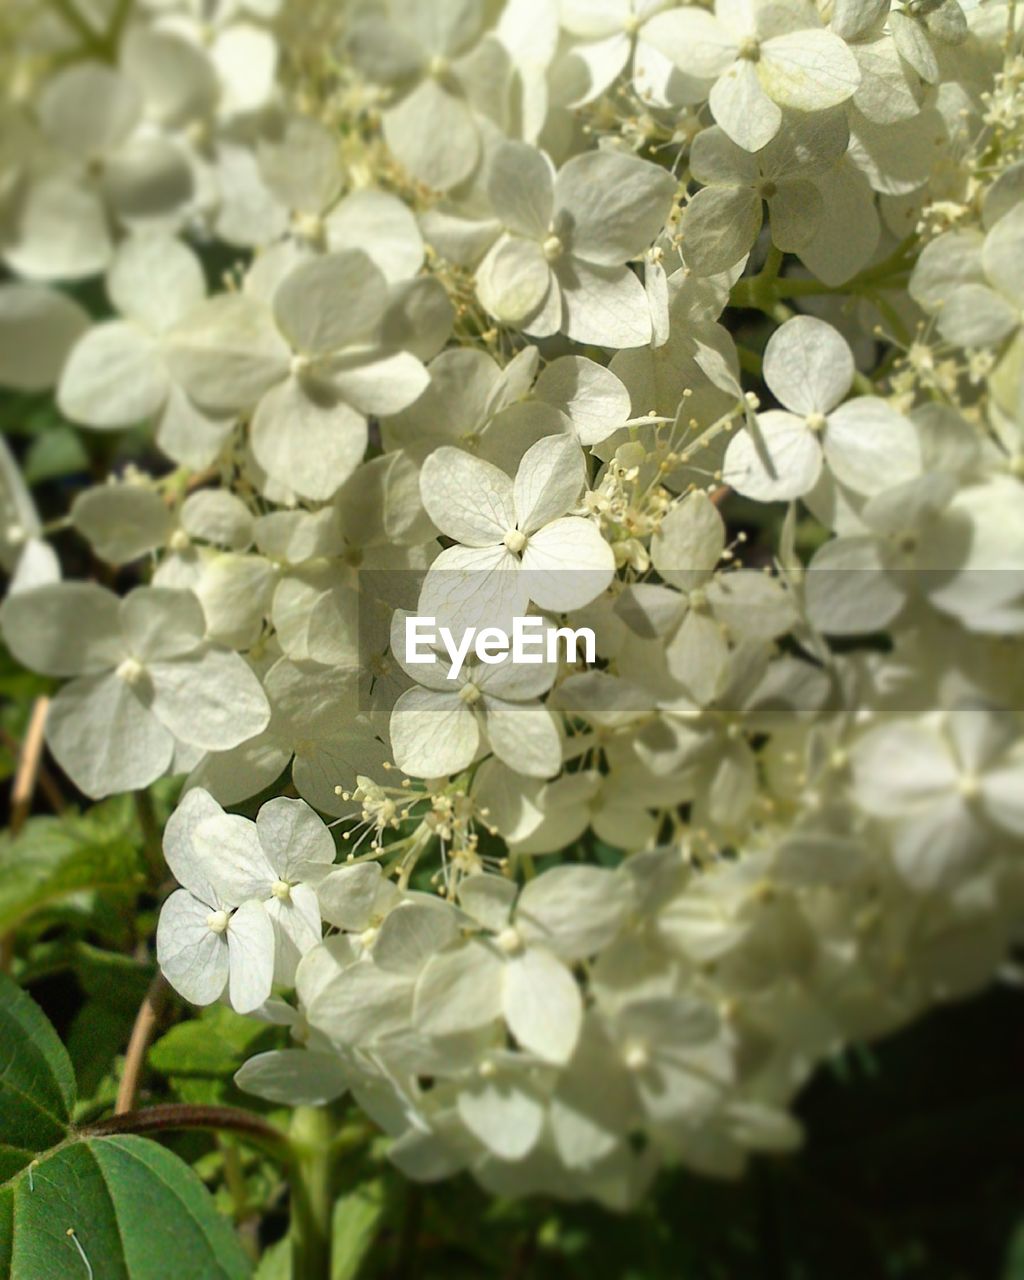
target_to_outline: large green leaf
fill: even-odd
[[[174,1155],[148,1140],[130,1135],[71,1141],[38,1162],[0,1190],[0,1273],[15,1280],[87,1276],[82,1254],[92,1267],[94,1280],[243,1280],[251,1271],[226,1221],[217,1213],[197,1176]]]
[[[83,891],[131,889],[143,884],[138,847],[130,812],[120,800],[98,804],[84,814],[73,813],[56,817],[39,817],[30,820],[16,838],[5,832],[0,837],[0,933],[8,932],[30,916]]]
[[[388,1209],[385,1180],[378,1178],[359,1185],[336,1200],[332,1216],[332,1247],[331,1280],[356,1280],[360,1273],[381,1229]]]
[[[246,1060],[261,1051],[277,1047],[281,1038],[281,1029],[237,1014],[222,1005],[214,1005],[201,1011],[198,1017],[184,1021],[173,1027],[152,1046],[148,1060],[152,1069],[167,1077],[176,1095],[184,1102],[195,1104],[227,1103],[252,1107],[254,1099],[241,1093],[233,1083],[234,1075]]]
[[[53,1028],[36,1004],[7,978],[0,978],[0,1180],[9,1178],[25,1167],[39,1153],[59,1143],[66,1137],[75,1100],[75,1081],[70,1061]]]
[[[164,1148],[139,1136],[80,1136],[70,1125],[76,1091],[70,1060],[49,1023],[34,1002],[6,977],[0,976],[0,1172],[6,1180],[0,1188],[0,1275],[7,1280],[44,1280],[92,1276],[94,1280],[245,1280],[251,1269],[234,1235],[194,1172]]]

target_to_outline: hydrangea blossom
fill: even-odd
[[[161,909],[156,958],[185,1000],[228,1003],[282,1029],[291,1045],[251,1059],[237,1083],[277,1105],[321,1105],[351,1091],[411,1179],[470,1172],[489,1193],[589,1197],[620,1211],[638,1202],[663,1164],[736,1177],[753,1152],[786,1152],[801,1139],[793,1102],[821,1061],[991,982],[1020,938],[1024,588],[1023,157],[1018,43],[1004,4],[718,0],[713,9],[658,0],[355,0],[311,16],[296,0],[137,4],[97,57],[57,9],[22,4],[0,123],[0,381],[16,394],[0,462],[0,561],[10,580],[0,624],[13,659],[57,681],[46,736],[57,766],[88,796],[137,790],[168,774],[184,783],[164,847],[178,885]],[[594,633],[596,660],[422,666],[407,660],[402,622],[415,613],[461,631],[527,614]],[[108,433],[83,439],[110,474],[44,479],[70,423]],[[254,820],[233,812],[267,792]]]

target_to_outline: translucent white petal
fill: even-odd
[[[529,536],[551,521],[559,518],[576,505],[586,480],[586,469],[582,450],[570,436],[551,436],[537,442],[525,454],[517,471],[514,484],[514,501],[517,528]]]
[[[340,1058],[333,1054],[304,1049],[286,1049],[266,1052],[250,1057],[235,1074],[234,1083],[242,1091],[282,1106],[323,1106],[341,1096],[349,1087],[349,1073]]]
[[[361,413],[376,416],[391,415],[402,411],[418,400],[429,384],[429,374],[419,359],[409,352],[399,352],[383,357],[332,367],[329,373],[329,384],[341,399]]]
[[[663,579],[683,590],[688,590],[702,583],[719,562],[725,546],[726,531],[721,515],[706,493],[696,489],[670,510],[652,540],[651,549],[653,564]]]
[[[837,479],[858,493],[872,494],[884,491],[913,478],[921,473],[922,463],[920,442],[913,424],[878,397],[864,396],[847,401],[829,415],[824,440],[825,458]]]
[[[154,333],[162,332],[182,319],[204,299],[206,290],[202,267],[196,255],[180,241],[169,236],[143,233],[130,238],[120,246],[107,274],[108,294],[116,310]]]
[[[732,63],[716,81],[710,92],[709,101],[715,120],[732,140],[747,151],[755,152],[767,145],[777,134],[782,122],[782,113],[779,107],[763,90],[755,63],[743,59]]]
[[[263,900],[270,896],[270,889],[277,876],[260,842],[254,823],[245,817],[232,814],[214,814],[196,823],[191,831],[191,846],[195,856],[221,901],[232,908],[251,898]]]
[[[544,1121],[545,1109],[541,1099],[514,1079],[498,1077],[478,1081],[459,1090],[458,1112],[467,1129],[492,1153],[501,1160],[516,1161],[523,1159],[539,1140]]]
[[[270,800],[260,808],[256,820],[256,830],[269,862],[282,878],[287,880],[297,875],[305,863],[333,864],[336,854],[335,843],[330,831],[318,814],[304,801],[281,796]]]
[[[220,998],[227,984],[229,967],[228,946],[226,937],[211,930],[208,923],[211,909],[185,890],[178,890],[169,897],[161,910],[156,937],[157,959],[164,976],[183,998],[197,1005],[211,1004]]]
[[[229,999],[236,1012],[244,1014],[254,1011],[269,998],[273,984],[275,946],[273,925],[261,902],[251,901],[243,904],[231,916],[226,933],[229,962]]]
[[[242,294],[221,294],[198,307],[169,334],[167,356],[171,372],[199,404],[211,410],[230,413],[252,408],[267,390],[287,376],[290,354],[267,308]]]
[[[428,513],[442,532],[469,547],[487,547],[501,542],[507,532],[515,528],[516,518],[512,480],[498,468],[459,449],[442,447],[429,455],[424,462],[420,477],[421,496]]]
[[[410,278],[416,274],[422,264],[424,252],[423,241],[415,216],[406,205],[390,194],[374,190],[361,190],[350,193],[332,210],[325,223],[327,243],[332,253],[351,248],[363,250],[389,283]]]
[[[498,146],[491,160],[487,186],[488,196],[496,214],[507,229],[531,240],[541,241],[548,235],[554,212],[554,171],[550,161],[544,153],[524,143],[510,142]]]
[[[73,502],[70,514],[73,526],[86,539],[100,558],[114,565],[126,564],[157,548],[162,547],[173,531],[174,521],[170,511],[160,494],[154,490],[135,485],[103,485],[84,490]]]
[[[641,346],[649,342],[651,334],[651,318],[645,290],[637,276],[626,267],[599,266],[574,258],[561,260],[555,267],[564,307],[564,333],[576,342],[620,349]]]
[[[364,456],[367,440],[367,420],[339,397],[332,388],[290,377],[268,391],[260,401],[251,425],[251,442],[255,458],[272,478],[301,496],[316,500],[329,499],[353,473]]]
[[[56,760],[80,790],[94,798],[147,787],[169,769],[174,749],[174,739],[128,685],[117,675],[83,676],[66,685],[54,699],[47,718],[46,739]]]
[[[244,660],[237,654],[209,649],[179,661],[156,663],[150,668],[154,687],[153,711],[180,741],[208,750],[227,750],[263,731],[269,720],[269,706],[258,680]]]
[[[571,1057],[578,1039],[583,1015],[582,999],[576,982],[565,965],[550,952],[532,945],[506,961],[503,988],[503,1011],[507,1025],[521,1047],[550,1062],[565,1063]]]
[[[683,250],[690,267],[700,275],[710,275],[730,269],[750,252],[762,225],[762,200],[755,191],[745,186],[708,186],[697,192],[687,204],[683,219]]]
[[[818,111],[840,104],[851,97],[860,83],[860,73],[856,60],[844,41],[830,32],[810,27],[776,36],[763,42],[757,69],[762,89],[779,105],[802,111]]]
[[[133,590],[122,599],[120,607],[120,624],[126,647],[131,656],[145,663],[165,660],[193,653],[202,642],[205,631],[205,621],[198,600],[191,591],[159,587],[141,587]]]
[[[741,431],[731,440],[726,452],[723,469],[723,481],[743,495],[762,502],[787,500],[807,494],[817,481],[822,465],[822,451],[817,439],[801,418],[777,411],[758,414],[758,425],[764,446],[763,451],[749,429]]]
[[[785,323],[772,334],[765,350],[763,375],[770,389],[785,407],[798,414],[827,413],[835,407],[850,389],[855,371],[852,352],[844,338],[829,324],[810,316],[797,316]]]
[[[118,598],[111,592],[94,584],[77,582],[46,585],[8,597],[0,608],[0,624],[5,642],[15,657],[30,669],[54,676],[86,675],[107,670],[117,665],[126,654],[120,634]]]
[[[367,338],[381,322],[387,302],[387,285],[383,275],[364,252],[356,248],[305,261],[287,275],[275,292],[273,300],[274,317],[281,331],[295,350],[308,355],[317,355],[335,352]]]
[[[468,767],[475,757],[479,743],[479,727],[473,712],[457,695],[412,688],[402,694],[391,713],[390,732],[395,761],[401,771],[413,777],[431,777],[448,776]]]
[[[477,269],[475,278],[477,294],[482,306],[501,323],[516,326],[522,324],[535,315],[555,285],[549,265],[538,243],[516,236],[504,236],[495,243]]]
[[[29,284],[0,283],[0,385],[20,391],[35,392],[49,389],[57,382],[68,354],[89,327],[89,316],[73,299],[57,291]]]
[[[62,373],[57,396],[61,411],[71,420],[99,428],[119,428],[134,425],[150,417],[160,409],[168,392],[168,376],[155,338],[131,321],[111,321],[97,326],[84,335],[73,349]]]
[[[538,377],[534,391],[537,398],[564,413],[572,422],[579,440],[584,446],[599,443],[628,420],[632,411],[629,392],[619,378],[607,368],[581,356],[565,356],[552,361]]]
[[[562,745],[557,723],[552,713],[540,703],[512,703],[485,697],[485,727],[488,740],[495,755],[513,770],[528,777],[547,778],[555,776],[562,768]]]
[[[549,870],[527,882],[520,895],[515,914],[515,925],[528,944],[545,948],[565,960],[574,962],[596,954],[611,943],[626,919],[632,906],[628,883],[611,871],[591,866],[566,864]]]
[[[641,256],[663,228],[671,208],[677,185],[671,174],[657,165],[613,150],[595,150],[573,157],[560,170],[555,182],[555,205],[571,219],[566,246],[575,259],[607,267],[615,267]]]
[[[485,1027],[502,1017],[503,966],[494,949],[475,939],[470,939],[466,943],[443,951],[430,958],[420,974],[414,993],[413,1020],[417,1027],[429,1035],[449,1035]]]
[[[529,598],[540,608],[560,613],[572,611],[590,603],[603,593],[611,583],[615,571],[614,553],[594,523],[583,518],[569,516],[551,522],[530,537],[522,558],[522,569]]]
[[[390,149],[401,164],[415,177],[428,186],[440,190],[448,190],[470,175],[481,153],[479,132],[468,104],[461,98],[449,92],[433,78],[426,78],[396,106],[386,111],[383,118],[384,135]]]

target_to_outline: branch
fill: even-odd
[[[286,1135],[254,1113],[232,1106],[177,1104],[166,1104],[111,1116],[82,1127],[78,1132],[81,1137],[100,1137],[127,1134],[141,1135],[178,1130],[202,1130],[231,1132],[286,1163],[292,1162],[292,1149]]]
[[[146,1054],[167,997],[168,985],[162,974],[158,972],[151,983],[136,1016],[126,1052],[124,1067],[119,1085],[114,1114],[118,1116],[131,1112],[136,1105]]]
[[[21,750],[19,762],[13,785],[11,799],[10,830],[12,836],[16,836],[22,828],[30,812],[40,768],[44,742],[44,729],[50,701],[47,696],[40,696],[35,701]]]

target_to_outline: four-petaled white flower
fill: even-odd
[[[797,316],[774,332],[766,348],[763,369],[765,383],[786,409],[758,413],[756,424],[735,436],[727,449],[723,469],[724,480],[742,494],[763,502],[799,498],[816,486],[825,462],[836,480],[859,494],[874,494],[917,475],[921,467],[920,448],[914,426],[879,397],[863,395],[841,404],[854,382],[855,369],[852,352],[843,338],[829,324],[808,316]]]

